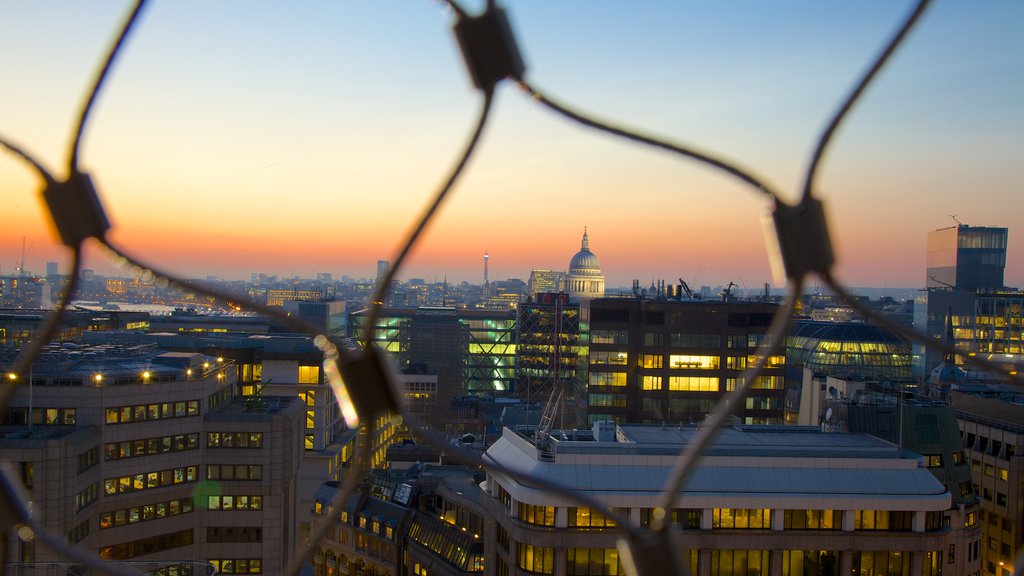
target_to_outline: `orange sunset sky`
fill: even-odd
[[[220,3],[153,1],[142,16],[93,111],[82,147],[82,167],[94,177],[114,226],[110,239],[137,256],[189,277],[247,278],[253,272],[305,277],[320,272],[372,278],[377,259],[388,259],[464,145],[480,107],[449,29],[453,16],[435,1],[400,2]],[[705,149],[742,165],[794,198],[816,136],[853,82],[911,7],[908,3],[623,2],[505,2],[532,82],[552,96],[600,118]],[[482,253],[490,253],[490,279],[527,278],[532,268],[565,269],[586,226],[611,287],[683,276],[696,285],[737,281],[754,289],[771,278],[759,220],[766,204],[755,192],[711,168],[585,129],[549,112],[508,83],[501,85],[482,142],[451,197],[400,276],[482,282]],[[927,232],[960,222],[1010,228],[1006,284],[1024,287],[1024,176],[1019,155],[1024,141],[1024,3],[936,3],[840,128],[818,177],[830,217],[840,279],[853,286],[918,287],[923,285]],[[120,2],[0,2],[0,134],[24,147],[60,176],[65,174],[68,141],[87,85],[128,5]],[[69,265],[42,212],[38,177],[10,154],[0,153],[0,274],[14,274],[25,242],[27,269],[40,274],[50,259]],[[119,272],[93,254],[85,266],[105,275]]]

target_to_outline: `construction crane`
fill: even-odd
[[[690,288],[683,278],[680,277],[679,280],[682,290],[688,300],[694,300],[695,296]]]
[[[737,286],[737,284],[731,281],[730,281],[726,287],[721,293],[722,301],[725,302],[729,301],[731,297],[731,291],[733,287]]]

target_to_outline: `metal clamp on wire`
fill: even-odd
[[[629,576],[646,576],[661,575],[690,576],[689,564],[685,560],[684,550],[680,549],[674,541],[679,535],[676,529],[670,528],[662,531],[631,531],[630,537],[618,539],[617,545],[624,572]]]
[[[476,87],[483,91],[489,91],[501,80],[507,77],[520,77],[526,69],[523,62],[505,12],[501,7],[490,5],[486,11],[476,17],[460,14],[452,29],[457,39],[470,75]]]
[[[771,226],[765,218],[765,231],[774,279],[781,286],[788,279],[803,278],[809,273],[825,274],[830,270],[835,261],[822,202],[809,196],[796,206],[789,206],[778,200],[771,214]],[[773,244],[776,250],[770,249]]]
[[[48,210],[63,244],[73,249],[79,247],[86,239],[93,238],[102,239],[109,228],[110,224],[91,179],[87,174],[74,171],[66,181],[48,181],[43,193]]]
[[[371,420],[387,412],[400,413],[400,408],[395,388],[397,384],[396,371],[387,355],[376,346],[368,345],[366,349],[353,351],[346,354],[345,361],[339,364],[339,370],[350,400],[360,418],[364,420]]]

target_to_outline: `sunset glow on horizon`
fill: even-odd
[[[114,227],[109,238],[134,256],[184,276],[247,279],[252,272],[308,277],[320,272],[372,279],[378,259],[389,260],[460,152],[481,107],[449,29],[452,16],[435,2],[314,4],[153,2],[148,6],[98,100],[82,146],[82,166],[96,181]],[[551,96],[595,117],[711,151],[765,178],[790,199],[795,198],[815,139],[841,99],[911,7],[902,3],[712,3],[520,2],[505,2],[532,82]],[[549,112],[508,82],[501,84],[483,138],[451,197],[414,251],[400,277],[481,283],[485,250],[491,279],[528,278],[531,269],[565,270],[585,228],[611,288],[682,277],[711,286],[734,281],[755,289],[771,278],[759,219],[767,207],[757,192],[706,166],[587,129]],[[1007,1],[975,5],[936,2],[837,132],[818,176],[838,257],[837,275],[846,285],[915,288],[925,283],[925,242],[928,231],[956,224],[1010,227],[1005,285],[1024,287],[1023,175],[1018,157],[1024,140],[1024,5]],[[63,177],[69,135],[83,95],[128,3],[0,3],[0,82],[4,86],[0,133],[35,155]],[[39,178],[14,156],[0,152],[0,275],[13,274],[25,250],[26,269],[41,275],[48,260],[71,266],[42,212]],[[91,256],[84,266],[103,274],[120,273],[103,259]]]

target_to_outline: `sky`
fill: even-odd
[[[94,179],[113,225],[109,238],[130,253],[187,277],[248,278],[252,272],[308,277],[318,272],[372,278],[378,259],[390,259],[461,151],[481,107],[450,29],[454,15],[440,3],[426,0],[268,2],[156,0],[149,3],[99,97],[84,136],[80,164]],[[598,118],[707,151],[735,162],[795,200],[816,138],[851,86],[912,7],[906,2],[741,1],[717,2],[566,0],[504,1],[532,84],[552,97]],[[540,106],[510,82],[501,83],[480,146],[444,207],[408,260],[400,278],[483,282],[483,253],[489,253],[490,279],[528,278],[531,268],[565,270],[586,228],[610,287],[683,277],[693,286],[736,283],[754,288],[771,279],[761,220],[768,207],[760,195],[721,171],[580,127]],[[921,288],[925,280],[925,242],[928,231],[960,223],[1010,227],[1006,285],[1024,287],[1024,171],[1020,157],[1024,136],[1024,3],[1008,0],[984,2],[935,2],[838,131],[818,174],[818,190],[828,212],[839,280],[852,286]],[[22,146],[58,175],[66,175],[68,143],[87,88],[129,2],[0,0],[0,134]],[[39,179],[20,160],[0,151],[0,274],[14,273],[25,245],[26,269],[42,274],[46,260],[70,265],[42,210]],[[92,250],[85,265],[103,274],[122,274]]]

